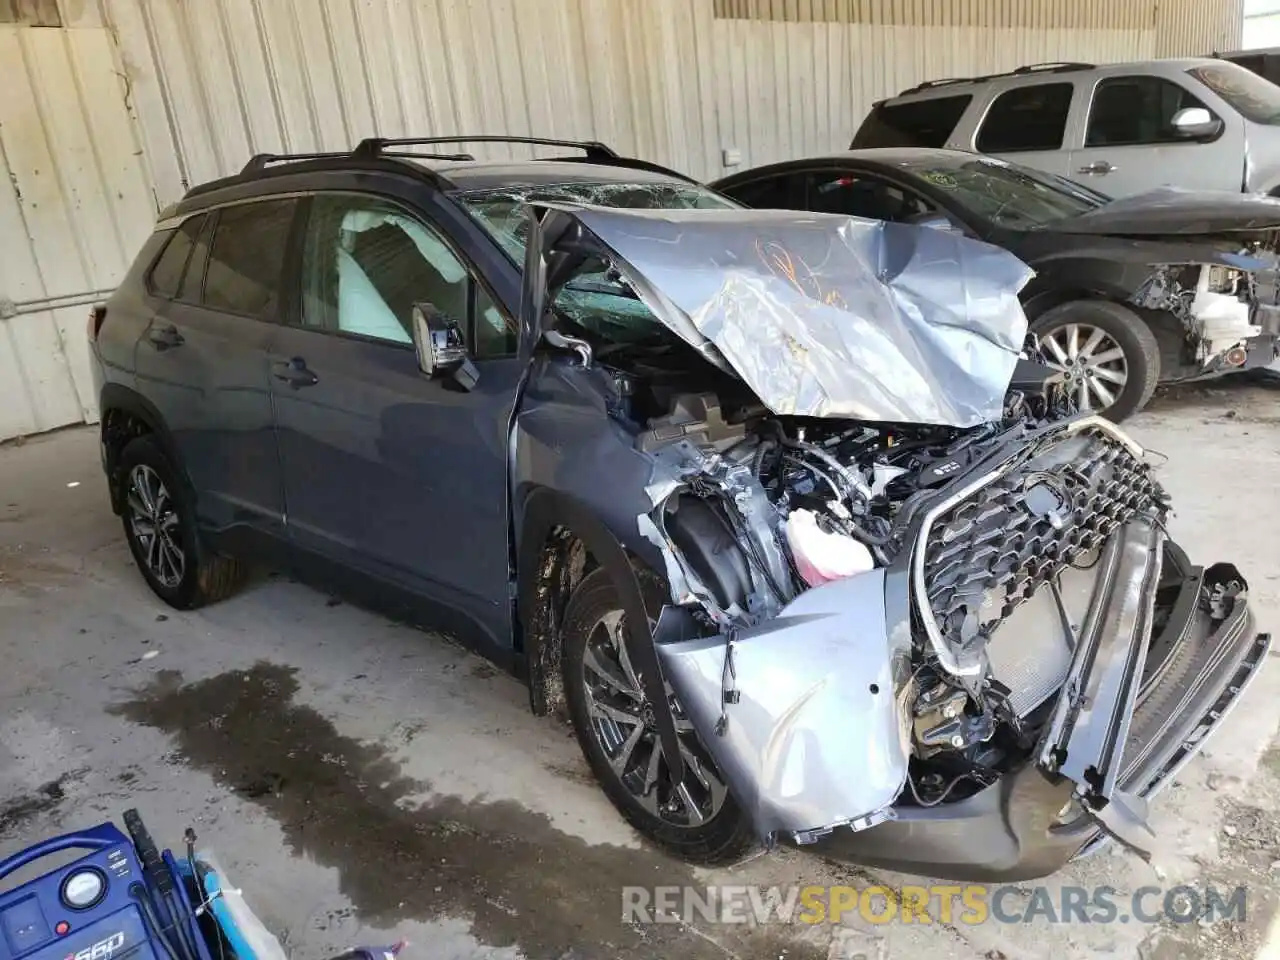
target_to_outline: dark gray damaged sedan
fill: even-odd
[[[641,833],[687,859],[722,863],[776,839],[860,863],[955,879],[1008,880],[1043,876],[1110,837],[1141,852],[1151,846],[1145,804],[1203,744],[1263,663],[1270,639],[1253,628],[1244,576],[1227,562],[1195,567],[1166,533],[1169,505],[1138,444],[1105,418],[1075,412],[1042,367],[1023,359],[1027,324],[1017,299],[1030,271],[1009,253],[950,232],[832,215],[743,210],[681,177],[586,143],[587,158],[483,164],[420,141],[370,141],[348,155],[255,159],[242,174],[197,189],[164,215],[119,290],[89,318],[108,486],[142,576],[165,602],[186,609],[229,596],[250,561],[287,565],[311,580],[450,631],[528,681],[534,711],[566,710],[602,789]]]

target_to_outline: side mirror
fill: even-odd
[[[1171,125],[1179,136],[1190,139],[1212,138],[1220,132],[1223,125],[1221,120],[1213,116],[1208,109],[1201,107],[1191,107],[1182,109],[1176,112],[1171,119]]]
[[[429,302],[417,302],[412,309],[413,340],[420,370],[431,379],[451,380],[466,390],[473,389],[478,379],[478,372],[470,360],[458,321],[445,315]]]

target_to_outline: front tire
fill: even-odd
[[[239,562],[210,553],[200,541],[192,496],[165,452],[150,434],[132,439],[120,454],[115,481],[121,497],[121,514],[125,535],[138,568],[152,591],[167,604],[178,609],[193,609],[228,597],[243,584],[245,569]]]
[[[1119,304],[1101,300],[1082,300],[1062,304],[1045,312],[1031,324],[1031,330],[1040,338],[1042,359],[1066,378],[1068,387],[1081,409],[1090,409],[1118,423],[1143,408],[1150,400],[1160,375],[1159,347],[1153,331],[1137,313]]]
[[[673,784],[660,751],[651,713],[621,639],[626,626],[618,591],[605,569],[599,567],[586,576],[571,595],[564,617],[562,666],[565,695],[576,737],[600,786],[625,819],[641,834],[685,861],[707,864],[739,862],[757,845],[749,820],[737,805],[691,725],[676,709],[686,775],[680,784]],[[656,596],[650,605],[662,605]]]

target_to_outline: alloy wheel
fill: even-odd
[[[606,612],[589,631],[583,658],[583,681],[592,730],[617,778],[644,809],[670,824],[688,828],[702,826],[721,810],[728,790],[689,722],[668,692],[676,723],[684,769],[683,781],[675,784],[661,749],[652,706],[644,694],[623,642],[624,618],[621,610]]]
[[[1070,323],[1040,336],[1041,352],[1045,363],[1062,374],[1067,385],[1076,398],[1080,409],[1102,410],[1114,404],[1128,382],[1129,371],[1127,359],[1121,346],[1104,330],[1085,323]]]
[[[148,571],[163,586],[171,589],[179,586],[185,571],[185,555],[179,543],[180,520],[175,502],[157,472],[146,464],[138,464],[130,471],[127,502],[131,530],[143,556]]]

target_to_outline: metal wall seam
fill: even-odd
[[[125,25],[150,22],[147,55],[128,58],[168,105],[171,141],[196,180],[232,172],[253,149],[340,149],[367,135],[470,131],[600,137],[625,150],[705,176],[721,173],[720,150],[733,147],[750,163],[843,146],[869,103],[911,84],[943,74],[979,73],[1052,58],[1111,60],[1175,51],[1222,36],[1243,0],[1081,0],[1068,6],[1052,0],[655,0],[512,0],[206,0],[103,0],[108,15]],[[473,151],[494,158],[531,155],[529,150],[496,146]],[[163,146],[166,136],[150,130],[144,136],[149,152]],[[155,126],[156,111],[138,116],[144,129]],[[137,38],[121,42],[139,54]]]

